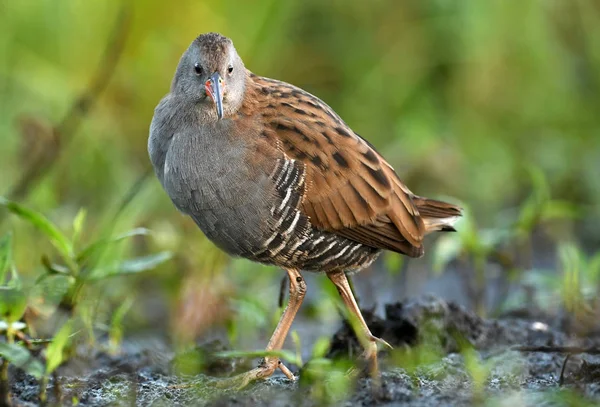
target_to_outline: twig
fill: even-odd
[[[20,345],[23,344],[29,351],[33,351],[34,350],[32,341],[27,336],[27,335],[20,331],[16,331],[15,333],[15,337],[21,341],[16,343]]]
[[[52,343],[52,339],[28,339],[26,340],[21,340],[17,342],[15,342],[19,345],[23,344],[24,345],[30,350],[34,350],[34,345],[44,345]]]
[[[563,386],[564,382],[564,375],[567,363],[572,354],[568,354],[564,360],[563,364],[562,365],[559,381],[559,386]]]
[[[100,94],[107,86],[123,51],[129,29],[131,12],[129,6],[123,6],[109,40],[97,72],[89,86],[75,101],[61,122],[52,129],[54,140],[44,153],[39,155],[23,172],[22,176],[10,189],[7,195],[11,200],[22,200],[36,184],[46,175],[57,160],[60,154],[60,147],[68,144],[84,119],[94,105]],[[3,217],[6,212],[1,212],[0,221]]]

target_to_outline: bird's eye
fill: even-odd
[[[233,67],[232,65],[229,65],[228,69],[228,73],[230,74],[232,73],[234,68]]]
[[[200,64],[198,63],[197,62],[194,66],[194,70],[197,75],[201,75],[202,73],[202,68]]]

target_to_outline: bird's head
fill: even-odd
[[[180,61],[171,88],[171,92],[196,101],[204,111],[205,116],[219,120],[234,113],[241,105],[244,96],[246,81],[246,70],[230,39],[217,33],[205,33],[196,38],[185,52]]]

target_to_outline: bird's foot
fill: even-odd
[[[347,374],[348,377],[355,377],[367,373],[373,381],[374,387],[379,387],[380,383],[380,378],[378,366],[378,343],[390,349],[394,349],[391,345],[383,339],[370,335],[366,340],[364,344],[364,351],[361,356],[362,368],[360,365],[349,370]]]
[[[393,349],[393,347],[386,341],[380,338],[371,335],[366,338],[364,345],[364,351],[362,355],[362,359],[366,361],[370,366],[374,366],[375,372],[377,374],[377,364],[378,344],[382,344],[389,349]]]
[[[277,358],[266,358],[261,361],[258,367],[244,373],[220,381],[217,386],[221,388],[232,388],[240,390],[252,383],[259,380],[265,380],[271,376],[278,367],[288,379],[295,381],[296,379],[292,372]]]
[[[388,342],[381,338],[376,337],[372,335],[368,338],[369,342],[381,343],[379,344],[381,344],[388,348],[388,349],[393,350],[393,346],[388,343]]]

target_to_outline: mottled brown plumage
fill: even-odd
[[[177,207],[192,217],[209,238],[228,253],[260,262],[277,265],[287,270],[290,280],[290,303],[269,343],[268,350],[280,349],[306,289],[299,270],[322,271],[334,282],[344,302],[361,323],[360,338],[376,371],[376,344],[381,341],[373,336],[364,322],[346,279],[346,272],[359,270],[369,265],[384,248],[413,257],[423,256],[423,236],[434,231],[451,231],[462,210],[455,205],[416,196],[403,184],[393,169],[371,145],[356,133],[323,101],[303,90],[287,83],[255,75],[244,67],[230,40],[218,34],[210,33],[201,36],[193,42],[181,59],[169,93],[157,107],[151,128],[149,151],[157,176]],[[265,364],[242,377],[243,383],[270,375],[278,365],[290,377],[290,372],[271,356]]]
[[[325,103],[313,95],[287,83],[258,76],[248,71],[246,96],[239,112],[240,118],[260,116],[261,135],[269,140],[270,144],[283,151],[288,157],[301,161],[305,167],[306,177],[301,209],[315,227],[332,232],[372,247],[391,250],[415,257],[423,255],[422,239],[427,233],[443,229],[443,225],[435,220],[460,216],[460,210],[457,206],[416,196],[401,182],[394,170],[370,144],[357,134]],[[446,225],[446,230],[451,230],[451,225]]]

